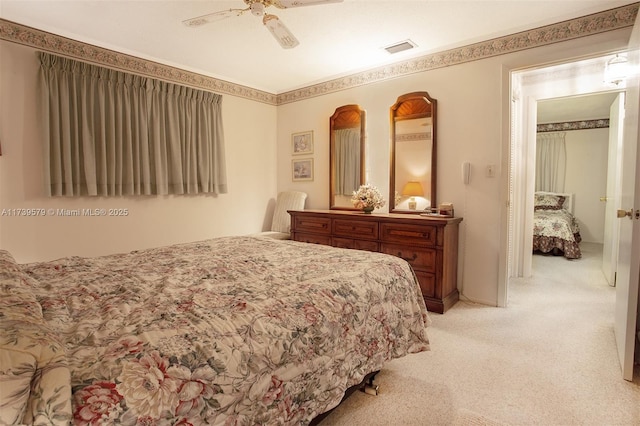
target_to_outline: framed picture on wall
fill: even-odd
[[[292,181],[313,181],[313,158],[307,158],[305,159],[296,159],[292,160]]]
[[[313,131],[306,131],[304,132],[292,133],[292,155],[299,155],[312,154],[314,149],[313,144]]]

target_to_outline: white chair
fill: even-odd
[[[277,239],[291,239],[290,232],[291,218],[287,210],[303,210],[305,205],[307,194],[299,191],[285,191],[278,194],[274,211],[271,228],[272,229],[254,235],[261,236]]]

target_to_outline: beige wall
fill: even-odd
[[[278,188],[292,187],[290,175],[290,133],[305,130],[313,130],[315,134],[315,181],[294,186],[309,192],[309,208],[327,208],[329,204],[328,123],[335,108],[345,104],[358,103],[367,113],[367,174],[369,183],[378,186],[386,196],[389,192],[389,108],[401,94],[416,91],[426,91],[438,101],[438,153],[437,202],[449,201],[454,204],[456,216],[462,216],[459,259],[459,289],[467,299],[496,306],[499,280],[499,257],[501,248],[500,235],[506,222],[506,207],[502,205],[501,198],[508,187],[509,105],[509,71],[599,54],[625,48],[630,34],[630,29],[613,32],[435,70],[423,72],[280,106],[278,110]],[[461,163],[471,162],[471,178],[468,186],[461,182]],[[499,166],[496,177],[485,177],[485,167],[491,164]]]
[[[278,191],[296,189],[309,193],[307,207],[327,208],[329,204],[328,121],[335,107],[356,102],[367,111],[367,180],[388,194],[389,132],[389,108],[400,94],[424,89],[438,100],[438,201],[454,202],[456,216],[464,217],[461,227],[459,262],[459,288],[465,298],[491,305],[496,305],[499,276],[500,234],[504,228],[505,210],[500,201],[508,185],[509,89],[509,71],[549,63],[608,52],[626,47],[630,30],[620,30],[604,34],[416,74],[275,107],[226,95],[223,104],[229,186],[229,194],[219,196],[114,198],[47,198],[42,196],[42,173],[35,84],[38,65],[33,49],[0,41],[0,106],[1,116],[0,137],[4,154],[0,159],[0,208],[129,208],[130,214],[126,218],[42,217],[33,218],[0,216],[0,247],[11,251],[20,263],[71,255],[96,255],[225,235],[253,233],[262,229],[270,216],[269,210]],[[291,182],[291,134],[307,130],[314,131],[314,180],[309,182]],[[460,179],[461,162],[471,162],[471,181],[465,186]],[[484,170],[488,164],[499,165],[496,177],[485,177]]]
[[[263,229],[277,192],[276,173],[276,107],[226,95],[222,98],[229,193],[218,196],[181,196],[48,198],[43,195],[42,163],[40,129],[37,118],[37,84],[38,63],[35,50],[0,40],[0,98],[2,155],[0,159],[0,209],[72,209],[119,208],[128,209],[128,217],[64,217],[58,216],[32,217],[0,215],[0,248],[9,250],[19,262],[39,261],[71,255],[92,256],[219,236],[257,232]]]

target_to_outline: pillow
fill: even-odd
[[[32,322],[39,323],[43,322],[42,308],[37,299],[34,291],[37,286],[37,281],[25,273],[15,261],[11,254],[5,250],[0,250],[0,311],[2,315],[1,319],[5,319],[22,320],[26,322]]]
[[[65,355],[64,347],[55,333],[44,324],[0,318],[0,387],[3,397],[0,403],[0,424],[30,424],[69,425],[72,419],[71,408],[71,378]]]
[[[0,249],[0,271],[5,271],[10,272],[21,273],[22,271],[18,264],[15,261],[11,253],[6,250]]]
[[[2,392],[0,403],[0,424],[55,424],[68,425],[71,419],[71,401],[70,374],[66,362],[64,347],[57,335],[46,323],[43,316],[42,308],[35,295],[35,288],[39,286],[37,281],[25,273],[7,250],[0,250],[0,388]]]
[[[559,210],[563,209],[564,204],[566,196],[547,193],[535,193],[534,198],[534,210]]]
[[[0,402],[0,423],[6,425],[22,424],[26,413],[30,395],[31,383],[37,368],[37,361],[35,356],[22,350],[13,350],[0,344],[0,386],[3,396]]]

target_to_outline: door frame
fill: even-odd
[[[616,213],[620,205],[622,151],[624,123],[624,109],[626,92],[620,92],[610,108],[610,126],[608,146],[607,173],[607,178],[605,196],[605,213],[604,234],[602,268],[605,278],[610,286],[615,286],[615,281],[617,265],[620,224],[616,217]]]
[[[533,238],[533,195],[535,184],[535,153],[537,114],[537,102],[541,100],[607,92],[620,92],[626,89],[624,82],[615,87],[605,84],[602,80],[603,71],[607,60],[624,51],[614,51],[607,55],[533,68],[510,71],[510,91],[511,95],[509,145],[507,149],[509,163],[505,169],[509,171],[506,191],[503,200],[506,212],[503,222],[503,233],[500,264],[506,266],[501,271],[501,278],[498,284],[498,306],[507,306],[509,281],[513,278],[531,276],[532,260],[531,250]],[[580,75],[580,84],[571,84]]]

